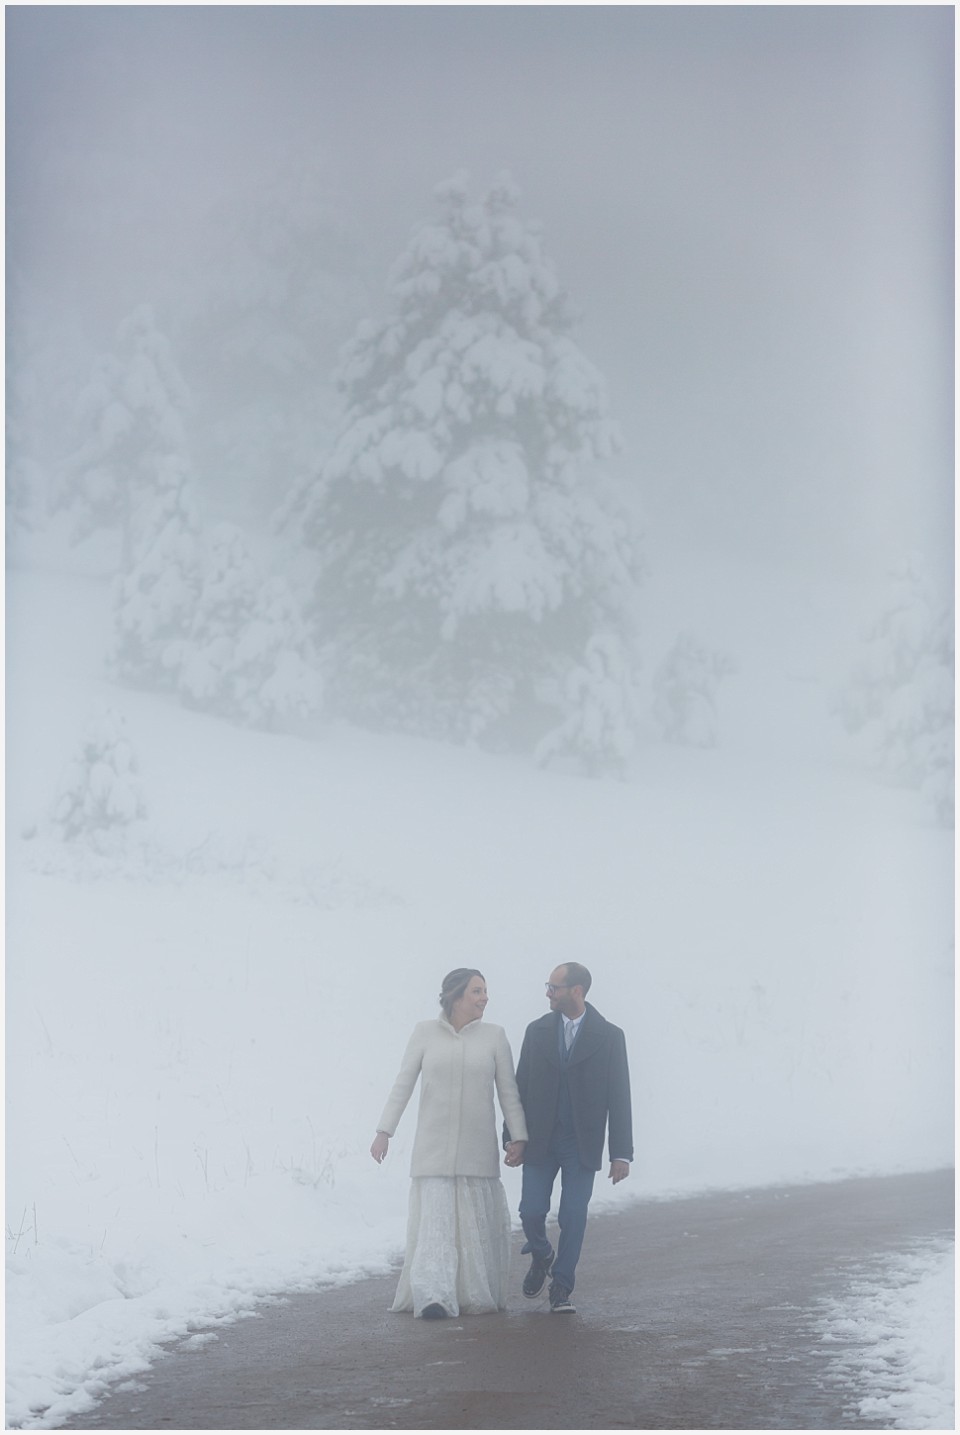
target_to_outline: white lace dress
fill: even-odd
[[[421,1083],[418,1119],[411,1161],[411,1183],[405,1259],[393,1308],[420,1316],[427,1305],[440,1304],[451,1315],[488,1313],[505,1308],[510,1225],[506,1196],[500,1177],[501,1151],[494,1105],[495,1091],[512,1140],[526,1141],[528,1135],[509,1045],[503,1028],[476,1019],[458,1030],[442,1017],[417,1024],[407,1044],[399,1073],[376,1129],[392,1137],[417,1083]]]
[[[418,1318],[425,1307],[438,1302],[453,1316],[491,1312],[505,1308],[510,1232],[510,1220],[505,1191],[499,1177],[461,1176],[423,1176],[413,1178],[411,1185],[405,1257],[392,1312],[412,1312]]]

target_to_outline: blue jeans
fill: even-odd
[[[561,1195],[558,1213],[560,1233],[556,1258],[552,1270],[552,1279],[569,1292],[574,1288],[576,1266],[580,1255],[586,1226],[588,1205],[591,1198],[596,1172],[581,1165],[575,1136],[553,1137],[545,1159],[541,1162],[525,1161],[522,1168],[522,1191],[519,1212],[526,1240],[521,1253],[548,1257],[551,1247],[544,1230],[557,1171],[561,1173]]]

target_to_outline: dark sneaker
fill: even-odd
[[[448,1312],[442,1304],[438,1303],[431,1303],[422,1310],[421,1315],[421,1319],[434,1320],[443,1319],[448,1317]]]
[[[541,1293],[554,1261],[554,1252],[551,1248],[549,1255],[543,1257],[533,1254],[529,1269],[523,1281],[522,1290],[524,1296],[528,1298],[535,1298]]]
[[[549,1300],[551,1313],[575,1313],[575,1308],[570,1299],[570,1293],[555,1281],[552,1281],[549,1292]]]

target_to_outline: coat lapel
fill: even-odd
[[[604,1021],[590,1004],[588,1004],[569,1058],[569,1065],[574,1065],[585,1059],[595,1052],[602,1043]]]
[[[541,1021],[538,1032],[538,1037],[542,1053],[553,1066],[559,1067],[561,1063],[559,1045],[560,1039],[559,1024],[563,1021],[559,1014],[550,1012]]]

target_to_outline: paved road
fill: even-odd
[[[839,1386],[827,1366],[838,1346],[822,1347],[815,1326],[815,1302],[842,1293],[848,1279],[885,1252],[906,1250],[918,1239],[949,1236],[953,1223],[953,1173],[941,1172],[706,1196],[661,1203],[645,1202],[590,1220],[578,1284],[576,1316],[551,1316],[545,1302],[525,1302],[518,1289],[525,1263],[515,1252],[516,1297],[507,1313],[433,1323],[388,1313],[396,1279],[370,1279],[349,1287],[295,1297],[227,1328],[200,1350],[171,1349],[135,1390],[118,1391],[71,1429],[812,1429],[871,1428],[873,1423],[848,1414],[852,1392]]]

